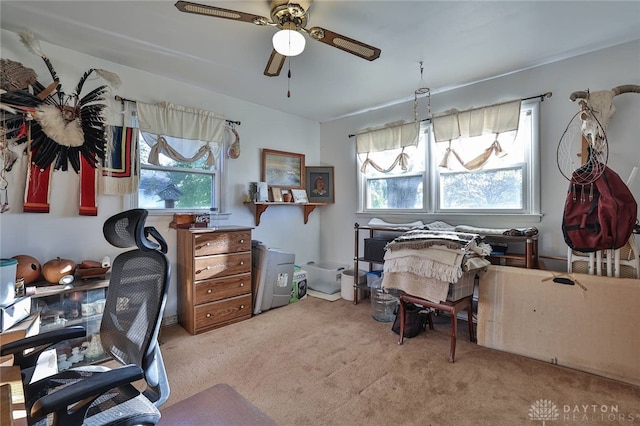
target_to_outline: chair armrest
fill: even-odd
[[[128,365],[122,367],[109,370],[92,375],[86,379],[72,384],[62,388],[40,398],[31,406],[31,419],[39,419],[45,417],[50,413],[57,412],[57,417],[60,424],[68,424],[63,420],[67,415],[67,406],[83,401],[79,406],[74,406],[74,417],[82,415],[78,424],[82,423],[86,411],[94,400],[107,391],[116,387],[132,383],[145,377],[144,372],[139,366],[133,365]],[[48,378],[55,379],[55,375]]]
[[[14,341],[3,345],[0,349],[0,355],[14,355],[14,365],[18,365],[22,369],[35,365],[37,359],[42,352],[57,343],[70,339],[84,337],[86,336],[86,329],[81,326],[72,326],[39,334]],[[23,352],[29,349],[35,349],[27,354]]]

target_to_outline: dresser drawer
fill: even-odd
[[[194,256],[203,256],[227,253],[246,252],[251,251],[251,231],[240,231],[242,232],[208,233],[198,234],[194,236]]]
[[[243,253],[225,254],[210,256],[200,257],[194,258],[194,267],[195,265],[194,276],[195,280],[199,281],[219,277],[251,272],[251,252]]]
[[[213,280],[199,281],[195,283],[195,300],[194,304],[198,305],[249,293],[251,290],[251,274],[242,274]]]
[[[250,316],[251,310],[251,294],[245,295],[210,303],[204,305],[196,306],[195,311],[196,311],[195,318],[196,316],[195,326],[196,330],[210,327],[220,323],[229,321],[246,316]]]

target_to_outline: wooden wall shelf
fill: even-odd
[[[260,223],[260,218],[263,212],[266,211],[269,206],[296,206],[303,207],[304,211],[304,224],[307,224],[310,213],[318,206],[323,206],[328,204],[326,203],[304,203],[282,202],[245,202],[243,203],[250,206],[254,206],[255,210],[255,224],[257,227]]]

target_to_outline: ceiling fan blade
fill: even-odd
[[[257,15],[231,10],[212,6],[184,1],[177,1],[175,4],[176,8],[182,12],[228,19],[252,23],[259,25],[267,25],[271,22],[267,18]]]
[[[265,69],[264,71],[264,75],[269,77],[273,77],[278,76],[285,62],[286,56],[280,54],[274,49],[271,54]]]
[[[377,48],[320,27],[311,27],[307,32],[311,37],[318,41],[340,49],[344,51],[360,57],[367,60],[372,61],[376,59],[380,56],[381,50]]]

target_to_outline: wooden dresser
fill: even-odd
[[[252,310],[251,267],[251,228],[241,227],[222,227],[214,230],[205,228],[185,229],[177,229],[178,253],[178,321],[190,334],[197,334],[250,318]]]

